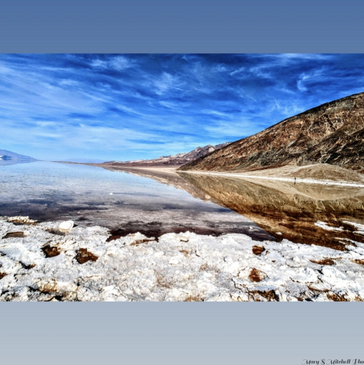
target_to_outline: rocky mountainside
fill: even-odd
[[[227,146],[230,142],[225,143],[213,146],[212,145],[208,145],[204,147],[198,147],[192,151],[185,153],[180,153],[176,155],[164,156],[155,159],[147,160],[137,160],[133,161],[119,162],[115,161],[107,162],[105,164],[117,166],[141,167],[156,166],[177,166],[185,164]]]
[[[0,165],[10,165],[18,163],[24,163],[33,162],[37,160],[31,157],[22,155],[12,152],[5,150],[0,150]]]
[[[364,92],[330,102],[314,108],[290,118],[286,119],[275,125],[254,135],[237,141],[215,152],[184,165],[180,170],[226,171],[251,171],[278,167],[286,165],[306,165],[316,163],[326,163],[364,172]]]

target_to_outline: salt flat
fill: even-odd
[[[9,212],[0,217],[0,301],[362,301],[364,297],[363,189],[356,187],[341,188],[340,181],[331,180],[338,185],[293,183],[292,176],[279,175],[290,180],[277,183],[269,174],[259,181],[245,177],[237,180],[231,173],[224,176],[213,176],[193,174],[177,174],[171,169],[132,169],[126,174],[86,166],[37,163],[16,169],[7,167],[10,178],[3,174],[2,209]],[[22,216],[7,217],[26,209],[39,215],[41,223]],[[302,175],[314,177],[317,172],[316,167],[309,174],[301,169],[295,171]],[[351,180],[355,185],[361,182]]]
[[[25,217],[0,217],[0,301],[331,301],[362,301],[364,297],[364,244],[347,239],[346,251],[338,251],[330,248],[293,243],[285,239],[281,242],[265,241],[258,242],[243,234],[224,234],[216,237],[188,232],[164,234],[157,239],[135,233],[110,241],[109,229],[99,226],[73,227],[73,221],[35,223]]]

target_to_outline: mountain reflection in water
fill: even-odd
[[[346,250],[345,246],[351,244],[350,240],[364,243],[364,235],[356,231],[355,226],[344,222],[348,221],[355,223],[364,224],[364,189],[355,187],[343,187],[332,185],[298,183],[278,181],[241,178],[185,173],[164,172],[157,169],[142,169],[132,168],[124,170],[135,175],[151,178],[161,183],[174,186],[176,188],[185,190],[194,197],[205,201],[209,200],[223,207],[228,208],[250,219],[272,236],[280,241],[284,238],[296,243],[313,244],[328,247],[339,250]],[[326,227],[320,224],[316,225],[319,221],[324,222]]]
[[[364,242],[364,236],[356,231],[355,227],[344,222],[364,223],[364,188],[332,186],[299,183],[299,184],[266,180],[257,182],[252,180],[183,173],[178,174],[199,189],[202,193],[207,194],[219,204],[229,208],[247,217],[278,239],[286,238],[293,242],[319,245],[345,251],[345,245],[350,244],[350,240]],[[319,221],[325,222],[327,226],[336,227],[341,229],[329,229],[314,225]]]

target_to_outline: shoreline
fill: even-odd
[[[243,179],[257,179],[288,182],[293,183],[297,183],[327,185],[349,187],[364,187],[364,177],[363,177],[354,171],[341,168],[337,166],[324,164],[318,165],[297,166],[293,165],[280,168],[275,168],[264,170],[257,170],[250,172],[240,172],[236,173],[232,172],[218,172],[204,171],[182,170],[178,170],[179,166],[163,167],[165,166],[123,166],[103,164],[88,164],[100,167],[123,171],[123,170],[138,171],[151,171],[169,174],[178,174],[183,173],[207,175],[229,177]],[[303,171],[308,168],[319,168],[323,166],[325,167],[330,166],[333,170],[337,169],[341,174],[347,172],[351,175],[358,174],[363,180],[358,182],[347,180],[318,179],[310,178],[305,178],[294,176],[299,170]],[[278,175],[290,174],[289,173],[293,175],[288,177]]]
[[[244,173],[239,174],[237,173],[210,172],[197,171],[181,171],[181,173],[188,173],[193,174],[208,175],[228,177],[238,178],[242,179],[246,178],[251,179],[261,179],[266,180],[281,181],[293,183],[315,184],[326,185],[342,186],[359,187],[364,187],[364,183],[362,184],[346,182],[337,182],[329,180],[322,180],[308,179],[296,178],[296,180],[293,178],[267,176],[251,175],[247,175]]]

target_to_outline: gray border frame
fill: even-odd
[[[169,0],[103,0],[52,1],[40,0],[2,1],[0,8],[0,51],[6,53],[179,53],[280,53],[284,52],[315,53],[351,53],[362,52],[363,48],[361,39],[364,29],[362,18],[364,3],[357,0],[348,0],[344,2],[323,0],[319,2],[311,0],[293,2],[288,0],[259,0],[253,1],[223,0],[187,0],[183,1]]]
[[[300,364],[305,360],[364,358],[363,352],[359,353],[364,321],[362,303],[0,303],[0,337],[1,363],[8,364],[76,363],[95,364],[102,362],[110,364],[184,364],[188,363],[213,364],[231,363],[240,364]],[[254,2],[232,1],[127,1],[92,1],[62,2],[18,0],[2,2],[0,9],[0,52],[5,53],[198,53],[279,53],[283,52],[334,53],[362,53],[364,49],[362,38],[364,27],[362,19],[364,3],[352,0],[340,4],[326,1],[316,2],[311,1],[299,2],[259,0]]]

